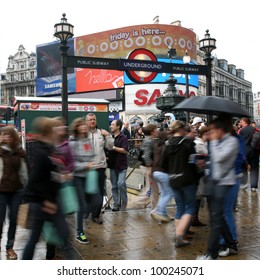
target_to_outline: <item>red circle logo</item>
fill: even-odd
[[[137,71],[129,70],[131,71],[126,71],[127,76],[134,82],[137,83],[148,83],[152,81],[156,76],[158,74],[155,72],[141,71]],[[150,51],[146,49],[142,48],[138,48],[140,49],[136,49],[129,54],[128,59],[131,60],[144,60],[148,61],[148,60],[156,62],[157,60],[156,56]]]

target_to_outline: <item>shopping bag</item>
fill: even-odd
[[[32,220],[30,216],[30,207],[29,203],[22,203],[24,204],[20,204],[17,217],[17,224],[21,227],[26,229],[30,229],[31,228]]]
[[[68,182],[64,182],[66,183],[63,183],[59,191],[60,198],[62,211],[65,214],[71,214],[78,211],[79,207],[78,199],[77,194],[75,187]]]
[[[46,243],[50,244],[57,245],[61,246],[64,245],[62,239],[61,239],[56,227],[53,222],[46,221],[43,226],[42,232],[43,238],[44,239]]]
[[[86,173],[85,188],[85,192],[88,194],[94,194],[98,193],[99,188],[98,185],[98,173],[95,169],[91,169],[87,172]]]

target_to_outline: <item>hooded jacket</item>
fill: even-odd
[[[161,167],[169,174],[170,184],[172,188],[178,188],[187,186],[198,182],[198,175],[196,169],[196,165],[189,162],[190,155],[195,154],[194,142],[190,139],[180,136],[176,136],[178,137],[173,137],[169,139],[166,143],[166,147],[162,156],[162,162]]]
[[[18,147],[14,150],[12,150],[5,145],[0,146],[0,192],[14,192],[22,188],[27,184],[28,178],[28,171],[25,156],[25,151],[20,147]]]
[[[58,174],[59,170],[59,166],[55,162],[55,147],[47,143],[41,141],[37,141],[35,145],[35,155],[29,177],[29,181],[25,193],[24,201],[41,203],[45,200],[51,201],[55,203],[57,202],[58,191],[61,183],[57,181],[54,174]]]

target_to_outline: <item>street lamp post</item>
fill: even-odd
[[[189,98],[189,78],[188,74],[185,74],[186,91],[186,98]],[[191,59],[189,55],[188,54],[187,49],[183,58],[183,63],[185,64],[189,64]],[[186,114],[187,116],[186,121],[188,125],[190,117],[189,112],[188,111]]]
[[[164,95],[156,99],[156,105],[157,109],[162,110],[161,115],[164,117],[165,113],[173,112],[173,108],[179,103],[183,100],[183,97],[178,94],[177,91],[176,86],[177,80],[171,72],[170,75],[166,82],[168,85],[164,93]],[[176,54],[176,50],[173,48],[169,47],[168,55],[170,59],[170,62],[172,62],[172,58],[177,55]],[[179,116],[183,117],[182,113],[178,113]]]
[[[211,53],[215,48],[216,50],[216,39],[210,37],[209,30],[206,30],[206,32],[205,37],[201,40],[199,42],[199,49],[205,53],[205,57],[204,59],[205,63],[208,67],[208,72],[206,76],[206,94],[207,96],[211,96],[212,94],[212,75],[211,71],[213,58],[211,55]]]
[[[62,96],[61,94],[62,100],[62,115],[67,125],[68,125],[68,90],[67,71],[67,67],[68,51],[69,47],[67,45],[68,40],[73,37],[73,30],[74,26],[68,23],[66,18],[66,14],[64,12],[62,15],[61,22],[54,25],[54,36],[60,40],[60,46],[59,48],[61,52],[61,56],[62,78]]]

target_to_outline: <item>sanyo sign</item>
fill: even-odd
[[[131,111],[148,111],[150,112],[155,110],[158,111],[156,107],[156,99],[164,94],[166,87],[167,89],[167,84],[145,84],[141,85],[133,85],[125,86],[125,100],[126,112]],[[179,95],[186,96],[186,89],[185,85],[175,85]],[[189,96],[197,96],[197,88],[190,85],[189,90]]]

